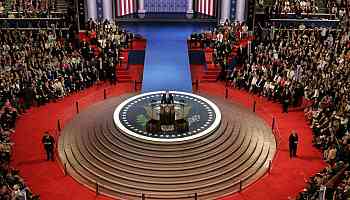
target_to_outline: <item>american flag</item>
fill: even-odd
[[[211,16],[215,16],[216,12],[217,2],[217,0],[195,0],[194,5],[194,11],[198,12],[199,13]]]
[[[136,11],[137,13],[137,0],[116,0],[116,16],[122,16],[135,13]]]

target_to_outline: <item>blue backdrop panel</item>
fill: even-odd
[[[187,0],[145,0],[145,2],[144,3],[146,12],[183,12],[183,13],[187,11]]]
[[[230,16],[231,20],[235,20],[236,16],[236,0],[231,0],[231,5]]]
[[[97,16],[100,20],[101,19],[103,18],[103,11],[104,13],[103,8],[103,1],[101,0],[96,0],[96,8],[97,12],[96,10],[97,14]]]
[[[192,84],[187,43],[187,39],[191,34],[193,32],[200,32],[208,29],[207,24],[205,25],[184,23],[142,23],[138,24],[131,24],[127,25],[127,29],[140,34],[147,38],[147,46],[145,52],[145,61],[143,79],[142,92],[147,92],[163,90],[175,90],[179,91],[192,92]]]

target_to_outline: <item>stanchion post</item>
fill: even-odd
[[[104,99],[107,99],[107,92],[105,88],[104,91]]]
[[[64,163],[64,174],[66,177],[67,173],[67,163]]]
[[[138,91],[137,90],[137,82],[138,81],[134,80],[134,92]]]
[[[77,100],[76,103],[76,113],[79,113],[79,104]]]
[[[227,86],[225,89],[225,97],[227,100],[229,93],[228,95],[229,92]]]
[[[143,192],[141,195],[141,199],[144,200],[145,200],[145,194]]]
[[[239,183],[239,192],[243,191],[242,190],[242,186],[243,188],[242,184],[242,180],[240,180]]]
[[[57,129],[59,133],[61,130],[61,124],[59,119],[58,118],[57,125]]]
[[[253,106],[253,112],[256,112],[256,101],[254,99]]]
[[[272,122],[272,130],[276,129],[275,128],[275,117],[273,117]]]
[[[96,196],[100,195],[99,194],[99,185],[97,181],[96,184],[96,189],[95,193],[96,191]]]
[[[198,194],[196,192],[194,195],[194,199],[197,200],[198,196]]]

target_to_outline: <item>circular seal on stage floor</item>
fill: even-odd
[[[170,102],[164,103],[166,91],[158,91],[156,92],[144,93],[130,98],[120,104],[116,109],[114,113],[114,121],[118,129],[124,133],[141,139],[160,142],[174,142],[195,139],[211,133],[219,127],[221,120],[221,113],[218,107],[211,101],[201,96],[190,93],[175,91],[170,91],[169,93],[172,98]]]

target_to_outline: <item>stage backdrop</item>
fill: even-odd
[[[145,0],[144,3],[146,12],[151,12],[155,13],[164,12],[172,12],[185,13],[187,10],[187,0]]]

